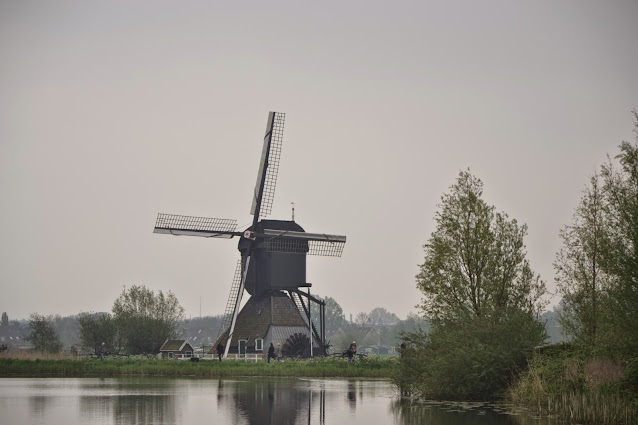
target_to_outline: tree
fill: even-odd
[[[575,211],[571,224],[561,230],[562,248],[556,258],[555,267],[557,272],[556,281],[563,297],[562,304],[561,322],[569,334],[586,348],[598,351],[606,351],[613,355],[635,353],[638,349],[638,145],[624,141],[619,145],[620,152],[614,159],[618,161],[619,166],[610,157],[601,168],[600,174],[592,177]],[[634,110],[635,132],[638,141],[638,113]]]
[[[606,234],[608,233],[609,224],[605,210],[605,197],[600,182],[600,176],[596,174],[590,178],[590,184],[583,192],[580,202],[573,215],[571,224],[564,226],[560,231],[559,235],[562,241],[562,247],[556,255],[554,266],[556,272],[555,279],[559,292],[562,297],[562,306],[559,316],[559,320],[564,329],[575,341],[591,348],[599,346],[600,330],[607,321],[605,317],[606,310],[604,306],[607,292],[611,286],[610,277],[600,268],[604,254]]]
[[[371,324],[369,315],[368,314],[364,312],[359,312],[355,317],[355,323],[361,327],[366,326]]]
[[[74,345],[78,343],[78,325],[77,316],[69,316],[63,317],[59,315],[52,316],[52,323],[64,347],[65,346],[70,346]]]
[[[6,312],[3,312],[2,315],[0,325],[3,326],[9,326],[9,320],[8,316]]]
[[[623,141],[619,147],[621,152],[615,158],[620,164],[620,168],[616,168],[611,160],[603,166],[601,172],[606,200],[606,212],[609,222],[609,231],[606,238],[606,244],[602,257],[601,265],[605,272],[613,278],[614,284],[609,290],[612,315],[611,319],[614,329],[607,342],[616,346],[626,354],[638,352],[638,143],[631,143]],[[635,123],[634,133],[638,142],[638,112],[633,111]]]
[[[97,353],[103,342],[108,352],[119,351],[116,323],[110,314],[79,313],[78,317],[80,346],[84,349],[92,353]]]
[[[381,307],[377,307],[372,310],[369,314],[369,319],[372,324],[379,325],[390,325],[398,323],[400,320],[396,314],[389,312],[385,308]]]
[[[123,346],[129,354],[158,353],[161,346],[166,339],[173,339],[178,336],[179,323],[183,318],[184,310],[173,293],[169,291],[166,295],[160,290],[157,294],[144,286],[133,285],[128,291],[125,287],[113,306],[112,311]]]
[[[343,326],[345,321],[345,317],[341,306],[334,298],[317,296],[318,299],[325,302],[324,312],[325,310],[325,320],[326,334],[329,335],[333,334]],[[317,319],[319,312],[317,308],[313,308],[313,322]],[[314,325],[317,326],[318,322]]]
[[[424,246],[425,259],[417,276],[417,286],[424,295],[421,306],[425,317],[432,323],[430,333],[418,332],[404,334],[405,339],[414,350],[401,358],[401,370],[400,374],[416,392],[436,397],[457,398],[488,398],[500,393],[525,363],[526,355],[546,338],[544,326],[537,319],[544,306],[541,297],[546,293],[545,284],[532,271],[526,256],[524,243],[527,227],[508,217],[506,213],[498,213],[482,199],[483,183],[467,171],[461,173],[448,193],[443,195],[439,210],[435,216],[436,228]]]
[[[29,318],[28,323],[30,333],[26,339],[32,343],[37,351],[53,354],[57,353],[62,349],[62,345],[56,332],[51,320],[37,313],[32,313]]]
[[[411,311],[405,320],[401,320],[394,326],[391,329],[385,337],[388,338],[382,343],[388,345],[399,345],[404,338],[404,335],[421,331],[426,334],[430,328],[430,324],[421,317]]]
[[[532,315],[540,313],[543,307],[541,300],[546,291],[544,282],[533,273],[527,260],[523,239],[527,232],[527,225],[519,226],[516,220],[509,220],[506,213],[498,213],[482,199],[483,183],[467,171],[460,174],[450,193],[443,195],[440,208],[435,217],[437,226],[425,247],[425,260],[417,277],[417,285],[424,295],[422,307],[427,319],[440,320],[465,316],[498,316],[509,308],[517,308]]]

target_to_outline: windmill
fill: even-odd
[[[313,346],[325,351],[325,303],[309,294],[311,284],[306,282],[306,255],[313,255],[341,257],[346,240],[346,236],[308,233],[293,220],[267,220],[263,218],[271,213],[282,145],[285,113],[269,112],[256,183],[251,205],[252,225],[244,231],[237,231],[237,220],[187,216],[159,213],[153,233],[219,238],[239,237],[238,248],[241,254],[237,266],[216,344],[221,342],[225,347],[223,356],[227,357],[232,346],[238,355],[245,354],[249,347],[256,352],[265,352],[270,342],[284,345],[282,349],[290,355],[313,355]],[[315,325],[311,316],[312,303],[319,306],[319,330]],[[240,312],[240,307],[244,290],[252,296]],[[235,335],[239,326],[241,335]]]

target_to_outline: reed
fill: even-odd
[[[259,376],[298,377],[345,377],[390,378],[396,366],[396,360],[388,358],[369,358],[352,364],[340,359],[315,359],[307,360],[287,359],[282,362],[249,362],[241,360],[207,361],[192,362],[188,361],[108,357],[104,360],[76,358],[46,358],[42,356],[34,358],[20,358],[0,357],[0,376],[71,376],[75,377],[90,376],[171,376],[214,377]]]
[[[609,394],[598,391],[587,391],[589,392],[571,393],[547,396],[546,400],[542,400],[541,406],[542,414],[561,417],[567,419],[572,423],[589,424],[633,424],[638,423],[638,403],[619,394]]]
[[[524,407],[540,415],[557,416],[572,423],[587,424],[638,424],[638,401],[633,393],[621,390],[621,383],[626,371],[624,366],[619,362],[604,358],[584,358],[571,352],[540,356],[535,356],[528,371],[509,391],[509,399],[514,405]]]

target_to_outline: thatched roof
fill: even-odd
[[[255,339],[263,338],[267,333],[270,326],[283,327],[307,327],[304,321],[293,302],[284,292],[278,291],[271,294],[262,296],[252,296],[242,309],[238,315],[230,347],[237,346],[239,340],[248,340],[254,342]],[[216,345],[221,341],[226,341],[229,332],[225,331],[220,337],[213,347],[212,351],[216,352]]]
[[[169,351],[181,351],[187,344],[190,345],[187,340],[181,339],[177,340],[166,340],[165,342],[160,349],[160,352]],[[192,345],[191,348],[192,350]]]

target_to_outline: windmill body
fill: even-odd
[[[246,278],[245,289],[250,295],[265,295],[275,290],[292,289],[307,286],[306,279],[306,255],[301,255],[296,252],[274,252],[269,249],[269,241],[264,239],[253,241],[242,236],[239,242],[238,247],[243,260],[252,249],[252,258]],[[287,231],[304,232],[303,228],[293,221],[267,220],[262,220],[257,224],[256,233],[262,233],[266,230],[283,232]],[[308,244],[305,240],[300,242],[301,249],[308,250]],[[254,231],[250,227],[247,232]]]
[[[258,175],[251,208],[254,223],[243,232],[236,231],[236,220],[185,216],[159,213],[154,232],[157,233],[215,238],[240,238],[238,245],[241,257],[237,267],[217,341],[210,351],[215,352],[217,344],[224,345],[224,356],[266,353],[271,342],[275,345],[281,345],[284,355],[295,356],[312,356],[314,352],[323,353],[326,348],[324,303],[310,295],[310,285],[306,279],[306,255],[340,256],[346,241],[345,236],[305,232],[303,228],[294,221],[262,219],[271,209],[280,157],[285,114],[270,112],[268,118]],[[252,296],[239,311],[244,290]],[[318,306],[318,319],[311,316],[311,305]]]

